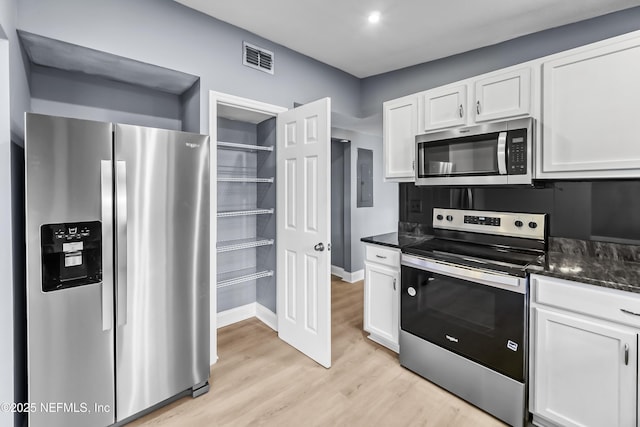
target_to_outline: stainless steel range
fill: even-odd
[[[434,238],[404,249],[402,256],[400,359],[402,365],[510,424],[514,426],[523,426],[526,418],[526,398],[528,307],[528,280],[525,267],[536,262],[546,249],[546,214],[534,214],[445,209],[435,208],[433,214]]]

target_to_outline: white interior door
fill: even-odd
[[[279,337],[326,368],[331,367],[331,313],[330,248],[330,98],[325,98],[279,114],[277,118],[277,181],[278,185],[277,200],[277,309]]]

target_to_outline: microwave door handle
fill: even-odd
[[[497,157],[498,171],[500,175],[507,175],[506,160],[507,153],[506,152],[507,132],[500,132],[498,137],[497,152]]]

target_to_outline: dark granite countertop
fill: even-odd
[[[540,259],[538,263],[528,266],[527,271],[532,274],[537,274],[635,293],[640,293],[640,246],[559,238],[551,238],[549,250],[545,256]],[[407,246],[432,238],[432,236],[420,233],[410,232],[394,232],[361,238],[362,242],[401,249]]]
[[[406,233],[393,232],[361,238],[362,242],[401,249],[404,247],[432,238],[433,237],[429,235],[410,233]]]
[[[607,243],[557,238],[551,241],[549,250],[538,265],[532,265],[527,268],[528,272],[610,288],[636,293],[640,293],[640,247],[632,245],[623,245]]]
[[[640,293],[640,263],[636,262],[594,258],[587,255],[580,255],[548,252],[539,265],[532,265],[527,268],[528,272],[543,275],[584,283],[636,293]]]

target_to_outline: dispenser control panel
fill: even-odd
[[[44,292],[52,291],[96,283],[102,281],[102,252],[101,223],[98,221],[86,222],[47,224],[41,226],[42,283],[42,288]]]

